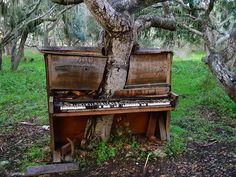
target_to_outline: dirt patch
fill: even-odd
[[[0,169],[0,173],[3,175],[8,176],[10,172],[16,172],[21,170],[22,161],[26,158],[25,154],[26,154],[28,149],[33,145],[38,145],[42,144],[45,139],[45,138],[49,136],[49,131],[46,130],[42,128],[42,126],[27,125],[21,124],[15,124],[13,125],[4,125],[0,126],[0,163],[1,161]]]
[[[144,168],[147,156],[140,158],[140,154],[133,152],[134,155],[129,156],[127,151],[119,151],[115,157],[108,160],[99,165],[98,165],[94,159],[87,162],[85,166],[81,167],[81,171],[72,174],[60,175],[53,175],[56,176],[84,176],[88,177],[97,176],[112,176],[119,177],[128,176],[132,177],[139,176],[162,176],[160,175],[169,176],[194,176],[198,177],[207,176],[234,176],[236,173],[236,143],[232,141],[227,143],[214,140],[209,141],[192,141],[187,143],[187,150],[184,154],[176,156],[162,158],[150,156],[145,169]],[[10,165],[0,171],[8,177],[12,172],[20,171],[20,165],[19,160],[23,159],[26,149],[34,143],[40,144],[43,136],[48,135],[48,131],[44,130],[41,126],[34,126],[19,125],[15,126],[2,126],[1,130],[6,129],[0,134],[1,148],[1,154],[0,161],[9,161]],[[142,147],[145,147],[145,141],[143,141]],[[164,147],[161,145],[157,145],[156,147]],[[152,149],[153,149],[155,145],[151,145]]]

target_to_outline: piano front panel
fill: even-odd
[[[69,55],[63,55],[55,53],[47,54],[48,56],[46,58],[48,65],[47,67],[48,71],[48,78],[50,90],[56,89],[67,90],[97,90],[99,86],[102,79],[106,63],[107,57],[103,56],[99,53],[90,55],[90,53],[86,54],[81,52]],[[139,53],[137,52],[132,54],[130,60],[130,65],[127,78],[126,85],[158,84],[170,84],[171,76],[171,67],[172,53],[168,51],[161,51],[163,52],[151,53]]]
[[[145,134],[145,133],[147,129],[149,118],[149,113],[145,112],[141,112],[143,113],[139,113],[119,114],[114,115],[114,118],[112,128],[112,133],[114,134],[121,135],[130,134],[130,132],[131,132],[135,134]]]
[[[106,62],[106,58],[97,56],[98,57],[92,56],[94,57],[82,56],[72,56],[54,55],[50,55],[48,61],[48,65],[49,83],[50,89],[74,90],[97,90],[102,79]]]
[[[133,54],[130,59],[130,64],[127,82],[126,81],[126,85],[151,84],[164,83],[169,84],[171,72],[170,64],[171,64],[172,57],[169,57],[173,55],[172,54],[171,52],[163,52],[161,53]]]

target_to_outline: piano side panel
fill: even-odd
[[[145,84],[168,83],[166,84],[168,84],[170,80],[171,70],[170,72],[171,63],[171,59],[172,53],[170,52],[165,52],[161,53],[133,54],[130,59],[130,64],[128,76],[127,80],[126,85]]]
[[[95,90],[98,88],[103,76],[105,66],[106,62],[106,58],[97,56],[98,57],[92,56],[94,57],[88,56],[71,56],[55,55],[51,55],[50,60],[48,60],[49,79],[49,83],[50,89],[74,90]]]
[[[87,120],[89,116],[75,116],[73,117],[54,117],[53,119],[53,123],[54,131],[53,129],[55,147],[56,149],[62,145],[63,145],[69,142],[65,139],[67,138],[69,138],[72,140],[76,139],[76,143],[78,144],[83,139]]]

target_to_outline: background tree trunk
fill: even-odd
[[[9,43],[5,46],[5,50],[7,55],[11,55],[11,43]]]
[[[17,48],[17,43],[18,39],[16,37],[15,40],[14,38],[12,42],[11,55],[11,69],[12,69],[14,61],[16,57],[16,54],[17,50],[16,52]]]
[[[21,37],[20,43],[18,48],[18,52],[17,53],[16,47],[15,45],[15,49],[13,50],[15,53],[16,54],[12,54],[12,65],[11,69],[13,70],[17,70],[18,67],[21,59],[24,55],[24,49],[25,43],[27,39],[28,35],[28,32],[26,31],[24,31]],[[14,44],[16,45],[18,44]]]
[[[3,48],[1,44],[0,45],[0,72],[2,69],[2,60]]]
[[[49,37],[48,36],[48,32],[45,31],[43,37],[43,46],[50,46]]]
[[[208,57],[208,65],[212,72],[216,77],[217,79],[221,84],[226,92],[233,101],[236,102],[236,74],[230,71],[228,66],[225,63],[225,59],[218,53],[211,53]]]

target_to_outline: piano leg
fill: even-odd
[[[155,112],[151,112],[149,116],[149,118],[148,127],[146,132],[146,136],[151,139],[151,138],[155,136],[156,127],[157,121],[157,114]]]
[[[167,141],[170,140],[170,127],[169,129],[170,125],[170,121],[171,113],[170,111],[166,111],[166,118],[165,123],[166,121],[166,137]]]
[[[170,111],[162,111],[160,112],[151,112],[149,116],[149,120],[147,129],[146,134],[147,137],[151,139],[152,139],[159,136],[161,141],[166,141],[170,140],[170,127],[169,129],[170,123]]]
[[[170,111],[162,111],[164,112],[160,112],[158,119],[159,120],[158,122],[159,124],[160,138],[162,141],[170,140],[170,130],[169,125],[170,127]]]
[[[165,116],[166,115],[165,112],[161,112],[159,115],[158,120],[159,129],[160,137],[161,141],[166,141],[167,139],[166,127]]]

